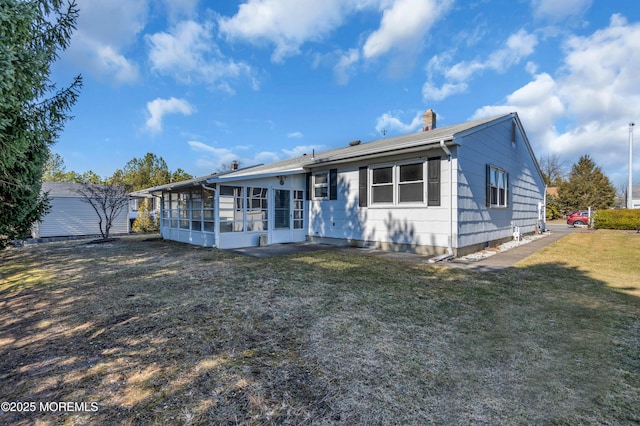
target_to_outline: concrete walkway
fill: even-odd
[[[511,266],[543,248],[550,245],[561,238],[577,230],[564,224],[548,225],[548,235],[525,244],[503,251],[499,252],[492,256],[476,261],[466,261],[462,259],[457,259],[433,264],[428,262],[430,257],[406,252],[390,252],[381,250],[320,244],[306,242],[300,243],[274,244],[263,247],[253,247],[229,250],[235,253],[258,258],[267,258],[282,255],[321,250],[339,250],[345,253],[374,256],[389,259],[393,259],[408,262],[443,266],[485,272],[497,272]]]
[[[563,224],[555,224],[551,225],[547,225],[548,230],[548,234],[543,237],[505,251],[499,252],[492,256],[476,261],[466,261],[459,259],[450,262],[442,263],[451,267],[478,271],[483,272],[498,272],[504,269],[512,266],[536,252],[552,244],[572,232],[574,232],[579,228],[573,228]]]

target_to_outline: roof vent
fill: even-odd
[[[361,141],[359,140],[355,140],[350,142],[349,141],[349,146],[356,146],[361,144]]]

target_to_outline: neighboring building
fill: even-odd
[[[640,208],[640,184],[636,184],[632,185],[632,208],[635,209]]]
[[[48,193],[51,208],[48,214],[43,217],[41,221],[36,223],[32,228],[32,237],[36,238],[51,237],[84,236],[100,235],[97,212],[87,203],[82,201],[83,196],[76,191],[83,185],[75,183],[42,182],[42,192]],[[114,221],[110,233],[115,234],[129,233],[128,211],[126,207]]]
[[[543,227],[545,188],[542,174],[517,114],[513,113],[440,128],[435,127],[435,114],[430,110],[424,114],[424,131],[362,144],[356,141],[343,148],[303,156],[265,165],[206,176],[143,190],[161,199],[161,233],[164,238],[193,244],[223,248],[239,248],[263,244],[310,241],[425,253],[462,255],[512,238],[514,232],[531,233]]]

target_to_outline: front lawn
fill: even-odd
[[[221,251],[129,236],[110,244],[89,244],[79,241],[35,245],[0,252],[0,401],[36,402],[34,412],[0,411],[0,424],[358,424],[518,424],[547,423],[626,424],[640,421],[640,274],[637,258],[640,248],[640,236],[625,232],[599,231],[572,234],[503,273],[482,273],[402,262],[337,250],[318,251],[268,259],[249,258]],[[591,248],[585,262],[575,256],[578,248]],[[43,405],[52,402],[72,402],[78,405]]]

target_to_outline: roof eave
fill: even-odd
[[[365,153],[358,155],[354,155],[333,160],[324,160],[320,159],[305,166],[305,169],[312,169],[337,164],[341,164],[374,159],[396,154],[420,152],[420,151],[436,149],[440,147],[440,141],[445,141],[447,146],[455,146],[458,144],[453,141],[451,135],[444,136],[446,137],[425,140],[424,143],[418,142],[420,144],[416,146],[416,142],[407,143],[406,146],[397,146],[392,148],[370,153]]]

